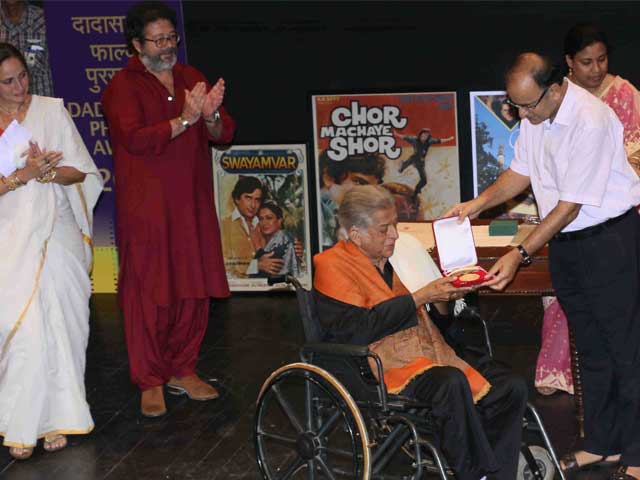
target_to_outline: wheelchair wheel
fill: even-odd
[[[525,459],[524,455],[521,452],[519,459],[518,465],[517,480],[553,480],[555,473],[555,468],[551,457],[548,451],[543,447],[535,445],[528,447],[535,461],[541,476],[537,478]]]
[[[351,478],[368,480],[370,476],[370,460],[369,439],[364,420],[356,404],[344,386],[330,374],[317,366],[304,363],[296,363],[284,366],[272,373],[263,385],[258,398],[254,429],[254,438],[258,465],[266,480]]]

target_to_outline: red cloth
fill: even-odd
[[[182,377],[195,373],[200,346],[206,330],[209,316],[210,299],[184,299],[169,307],[160,307],[149,298],[139,295],[134,288],[127,288],[123,293],[123,311],[125,319],[125,333],[129,360],[131,381],[143,391],[166,383],[171,376]],[[131,286],[135,285],[134,279]]]
[[[119,298],[122,305],[128,288],[141,288],[134,293],[150,298],[158,306],[168,306],[187,298],[226,297],[229,293],[221,250],[219,229],[213,201],[212,171],[208,132],[202,119],[171,141],[170,120],[180,115],[184,104],[184,89],[191,90],[198,81],[207,81],[197,69],[178,63],[173,67],[174,99],[156,77],[148,71],[137,57],[133,57],[124,69],[116,73],[106,89],[102,99],[103,110],[109,126],[115,166],[117,221],[117,242],[120,266],[119,283]],[[230,143],[236,124],[223,108],[219,109],[224,128],[219,143]]]

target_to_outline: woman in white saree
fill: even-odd
[[[0,42],[0,128],[3,134],[14,120],[29,133],[32,143],[27,155],[13,154],[17,170],[0,177],[0,433],[14,458],[30,458],[38,438],[44,438],[44,450],[53,451],[66,447],[66,434],[83,434],[92,431],[93,423],[85,396],[84,379],[85,357],[89,328],[89,299],[91,292],[89,273],[92,262],[91,236],[92,210],[102,189],[102,179],[61,100],[28,94],[29,77],[24,58],[12,45]],[[8,154],[5,149],[0,135],[0,156]]]

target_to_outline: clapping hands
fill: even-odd
[[[202,109],[207,95],[206,90],[206,86],[204,82],[198,82],[191,91],[185,89],[185,99],[181,117],[192,125],[197,122],[202,114]]]
[[[206,84],[203,82],[198,82],[191,91],[185,89],[185,100],[182,112],[181,117],[186,120],[191,124],[197,122],[201,116],[207,119],[211,118],[216,110],[218,110],[224,99],[225,83],[221,77],[207,94],[206,89]]]
[[[224,79],[220,78],[216,83],[210,90],[205,99],[202,109],[202,114],[205,119],[211,118],[215,112],[219,109],[223,101],[225,92],[225,84]]]

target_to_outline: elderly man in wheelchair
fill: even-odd
[[[459,480],[478,480],[484,477],[499,480],[516,480],[528,391],[525,382],[491,359],[460,347],[448,337],[447,330],[452,314],[449,308],[470,291],[471,287],[456,288],[449,277],[438,278],[412,292],[412,260],[394,261],[394,251],[398,238],[396,210],[393,197],[381,186],[356,187],[346,195],[338,212],[339,222],[348,239],[316,256],[312,313],[309,302],[302,302],[303,317],[315,317],[317,325],[304,324],[307,340],[324,342],[303,348],[303,359],[315,365],[314,355],[360,357],[359,368],[333,361],[330,371],[349,387],[338,400],[331,390],[341,391],[343,384],[305,363],[282,367],[266,381],[259,398],[256,428],[258,461],[265,478],[294,478],[296,473],[305,470],[308,478],[369,478],[418,478],[422,471],[421,446],[444,455],[450,472]],[[400,447],[412,457],[416,476],[384,477],[381,472],[394,453],[384,453],[385,447],[397,452]],[[269,456],[267,444],[272,441],[297,449],[298,459],[276,461]],[[299,396],[305,406],[296,408],[286,392],[296,371],[304,370]],[[284,412],[284,423],[293,424],[292,435],[269,430],[279,423],[271,418],[276,410]],[[350,438],[329,446],[329,432],[351,431]],[[338,458],[353,456],[352,464],[331,468],[331,454]],[[378,388],[368,389],[349,377],[349,370]],[[419,431],[426,431],[433,443],[421,439]],[[345,351],[329,349],[331,343],[340,345]],[[333,411],[324,407],[327,402],[335,404]],[[342,417],[343,428],[334,428]],[[280,407],[269,409],[270,400]],[[552,478],[538,474],[534,478]],[[404,421],[406,428],[396,427]]]

